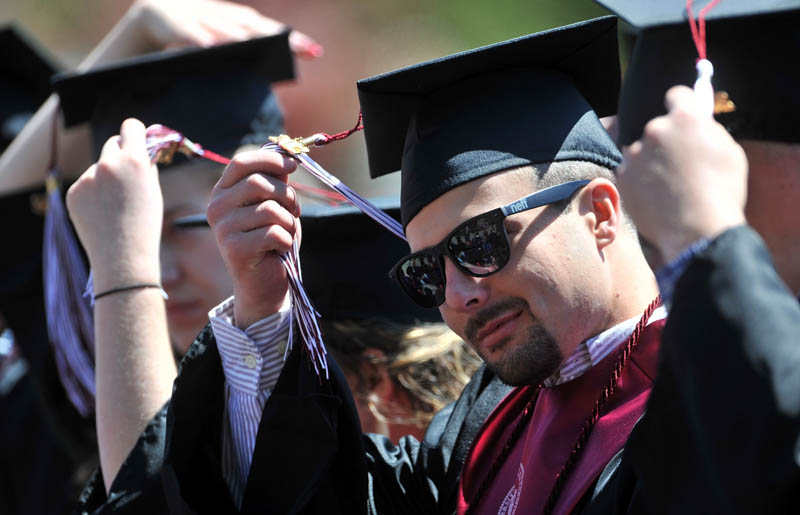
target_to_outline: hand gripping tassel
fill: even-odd
[[[312,159],[308,154],[311,147],[324,145],[345,138],[362,128],[360,115],[359,121],[353,129],[335,135],[319,134],[306,138],[291,138],[285,135],[271,138],[262,148],[291,156],[306,170],[353,205],[401,239],[406,240],[400,223],[352,190]],[[328,375],[326,352],[318,322],[319,313],[314,309],[304,291],[302,281],[302,275],[297,245],[294,241],[292,251],[283,255],[281,259],[288,276],[292,299],[293,319],[297,321],[298,327],[316,371],[320,376],[323,369],[327,379]],[[293,338],[291,332],[287,353],[291,347]]]

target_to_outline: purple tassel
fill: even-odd
[[[69,399],[82,416],[88,416],[94,411],[95,382],[93,357],[94,349],[93,316],[89,304],[83,297],[83,288],[87,281],[87,274],[80,250],[68,220],[57,175],[53,169],[47,178],[48,207],[45,219],[43,251],[44,293],[48,335],[54,350],[58,372]]]
[[[405,237],[402,225],[393,218],[348,187],[337,178],[328,172],[318,164],[309,156],[304,153],[293,155],[301,166],[331,188],[343,195],[348,202],[360,210],[385,228],[404,241],[407,241]]]
[[[313,307],[304,290],[302,282],[302,273],[299,255],[299,249],[295,241],[290,251],[280,257],[287,274],[292,302],[292,317],[297,320],[298,328],[305,343],[307,351],[317,374],[321,377],[321,370],[325,370],[325,377],[328,378],[326,352],[318,322],[320,315]],[[276,142],[268,142],[262,148],[290,155],[305,169],[329,187],[342,195],[348,203],[353,205],[398,237],[406,241],[401,224],[352,190],[318,164],[304,152],[293,153],[286,150]],[[293,329],[290,329],[288,352],[293,342]]]

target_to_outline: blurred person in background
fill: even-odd
[[[34,456],[44,456],[44,437],[36,438],[37,452],[32,452],[28,445],[16,445],[15,450],[27,464],[10,471],[12,481],[6,482],[10,508],[3,513],[44,513],[63,512],[75,503],[80,486],[97,463],[94,421],[80,415],[70,404],[60,383],[46,331],[41,278],[43,192],[40,186],[49,167],[52,123],[58,109],[58,99],[53,95],[26,124],[16,119],[14,127],[24,128],[0,157],[0,190],[4,191],[0,201],[6,220],[14,220],[22,237],[13,252],[3,252],[3,309],[15,333],[15,339],[29,369],[36,401],[28,412],[17,408],[12,416],[3,417],[3,427],[15,434],[55,433],[51,440],[58,442],[56,454],[36,462]],[[80,66],[79,70],[93,69],[124,58],[169,47],[199,45],[207,46],[283,32],[285,26],[244,6],[223,2],[142,2],[134,3],[123,18]],[[57,140],[59,169],[62,177],[68,177],[91,160],[91,140],[86,127],[65,131],[59,122]],[[180,179],[182,172],[165,181],[168,210],[176,207],[204,209],[208,192],[216,179],[209,178],[205,187],[198,187],[196,177],[188,181]],[[205,275],[206,286],[223,290],[229,283],[211,238],[212,253],[197,253],[210,269],[216,255],[221,273]],[[322,52],[320,46],[299,32],[289,34],[290,47],[301,56],[312,57]],[[173,255],[168,270],[170,288],[186,288],[186,269],[179,269]],[[166,249],[186,248],[188,240],[199,243],[197,238],[180,238],[175,231],[165,230]],[[36,84],[27,84],[28,94],[41,94],[40,102],[44,99],[48,74]],[[19,60],[20,52],[4,45],[2,51],[14,54],[9,63],[25,63],[29,69],[42,60]],[[182,325],[176,322],[176,343],[185,337],[187,341],[176,346],[178,355],[191,343],[191,337],[180,333]],[[21,72],[13,70],[4,78],[26,84]],[[25,426],[20,420],[26,416],[47,421]],[[39,493],[41,488],[60,493],[44,496]],[[183,317],[183,328],[194,323],[187,317]],[[192,335],[202,326],[202,322],[189,329]],[[166,377],[162,380],[168,385],[172,378]]]
[[[6,514],[65,513],[75,501],[79,484],[86,476],[86,470],[76,470],[77,458],[90,450],[77,445],[85,435],[55,425],[52,421],[69,422],[73,430],[81,424],[79,415],[66,406],[46,334],[42,293],[42,244],[43,222],[40,206],[30,192],[0,196],[0,219],[3,225],[4,244],[0,257],[0,390],[0,512]],[[50,77],[59,67],[47,51],[18,25],[8,25],[0,30],[0,152],[4,151],[50,94]]]

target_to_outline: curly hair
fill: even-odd
[[[392,381],[408,394],[414,414],[411,420],[395,420],[390,416],[382,413],[377,405],[373,410],[373,414],[390,422],[412,423],[425,428],[436,412],[457,398],[483,360],[443,323],[425,323],[411,326],[380,318],[362,321],[334,321],[322,320],[321,325],[327,346],[343,369],[354,374],[366,389],[371,388],[360,370],[359,363],[365,360],[369,363],[386,369]],[[382,351],[383,356],[375,356],[365,352],[368,348]]]

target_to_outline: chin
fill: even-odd
[[[514,346],[509,345],[508,350],[498,359],[487,362],[488,367],[506,384],[513,386],[538,385],[557,371],[563,361],[563,356],[557,343],[550,333],[539,324],[535,324],[527,330],[524,341]]]

